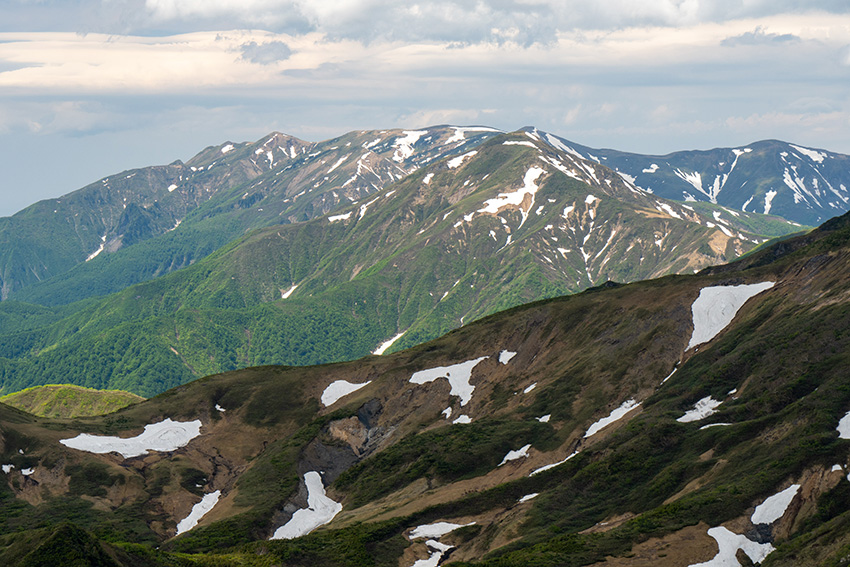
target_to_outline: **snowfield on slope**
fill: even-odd
[[[221,494],[221,490],[216,490],[215,492],[204,495],[201,501],[194,505],[189,515],[178,523],[176,535],[179,535],[190,530],[195,527],[203,516],[213,509],[217,503]]]
[[[710,396],[707,396],[696,402],[693,409],[688,411],[682,416],[676,419],[678,422],[683,423],[698,421],[717,413],[716,409],[722,402],[714,399]]]
[[[800,484],[794,484],[774,495],[767,498],[763,503],[756,507],[750,519],[754,525],[761,524],[771,524],[781,518],[785,513],[791,502],[798,492],[800,488]]]
[[[480,362],[488,358],[488,356],[484,356],[478,358],[453,365],[442,367],[437,367],[416,372],[410,378],[410,383],[423,384],[431,382],[440,378],[446,378],[449,382],[451,386],[450,394],[460,397],[460,405],[465,406],[471,399],[475,387],[469,383],[472,371]]]
[[[601,430],[608,425],[621,419],[633,409],[641,404],[633,399],[631,399],[626,401],[619,407],[612,411],[607,417],[603,418],[592,424],[583,437],[588,438],[599,432]]]
[[[719,550],[714,558],[706,562],[688,565],[691,567],[726,567],[741,566],[735,555],[739,549],[743,550],[753,563],[760,564],[774,549],[770,543],[760,544],[749,539],[743,535],[736,534],[723,526],[708,529],[708,535],[716,540]]]
[[[364,383],[358,384],[351,383],[345,380],[337,380],[328,385],[322,393],[321,400],[325,407],[332,405],[341,398],[358,390],[366,386],[371,383],[371,380]]]
[[[698,297],[692,305],[694,331],[686,350],[709,341],[719,334],[725,327],[729,325],[736,314],[748,299],[774,286],[775,282],[768,281],[756,284],[729,286],[716,286],[702,288]]]
[[[73,438],[60,440],[61,444],[74,449],[99,454],[114,452],[120,453],[125,459],[148,454],[148,451],[169,452],[185,446],[194,438],[200,435],[201,420],[180,423],[167,418],[161,422],[145,426],[144,432],[135,437],[127,438],[81,434]]]
[[[317,528],[328,523],[342,510],[343,506],[326,496],[326,492],[320,474],[315,471],[309,471],[303,476],[308,492],[308,508],[300,509],[296,511],[288,522],[276,530],[270,539],[274,540],[281,539],[292,539],[308,534]]]

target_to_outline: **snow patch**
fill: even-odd
[[[722,402],[714,399],[710,396],[707,396],[696,402],[693,409],[688,411],[684,415],[677,419],[678,422],[683,423],[687,423],[701,420],[718,412],[716,409]]]
[[[525,495],[518,500],[518,503],[524,503],[531,500],[539,495],[539,493],[530,493],[532,494]]]
[[[769,497],[761,504],[756,507],[754,512],[751,517],[751,520],[754,525],[761,524],[771,524],[781,518],[785,513],[791,502],[798,492],[800,488],[800,484],[793,484],[784,490],[774,495]]]
[[[416,372],[410,378],[410,383],[421,384],[428,383],[440,378],[446,378],[449,382],[451,386],[450,395],[455,395],[460,397],[460,405],[465,406],[471,399],[472,393],[475,387],[469,383],[472,371],[480,362],[488,358],[488,356],[484,356],[478,358],[453,365],[442,367],[438,367]]]
[[[640,404],[633,399],[629,399],[622,404],[610,413],[607,417],[603,418],[592,424],[583,437],[588,438],[597,433],[608,425],[621,419]]]
[[[346,220],[350,218],[353,212],[354,211],[350,211],[347,213],[328,217],[329,222],[333,223],[342,220]]]
[[[437,522],[430,524],[417,526],[410,532],[409,537],[411,539],[424,538],[433,538],[437,539],[459,528],[475,525],[475,522],[471,522],[466,524],[456,524],[448,522]]]
[[[549,422],[551,418],[551,414],[546,414],[546,415],[536,418],[537,421],[543,423],[547,423]]]
[[[15,468],[15,465],[11,464],[3,464],[0,468],[2,468],[3,473],[8,474]]]
[[[270,540],[285,539],[292,539],[308,534],[317,528],[330,522],[343,508],[342,504],[335,502],[327,496],[320,474],[315,471],[309,471],[303,476],[308,492],[308,508],[297,510],[286,524],[278,528],[271,537]]]
[[[840,439],[850,439],[850,412],[848,412],[839,422],[837,429]]]
[[[34,473],[34,469],[35,468],[31,467],[29,468],[21,469],[21,474],[25,476],[29,476],[33,474]]]
[[[694,329],[692,336],[686,350],[709,341],[721,332],[725,327],[729,325],[738,311],[748,299],[774,286],[775,282],[768,281],[756,284],[729,286],[717,286],[702,288],[699,296],[694,302],[692,306]]]
[[[457,157],[448,160],[447,165],[450,169],[454,169],[459,167],[466,159],[473,156],[477,154],[477,150],[474,150],[467,153]]]
[[[341,398],[358,390],[371,383],[371,380],[364,383],[358,384],[351,383],[345,380],[336,380],[326,387],[322,394],[321,399],[324,406],[327,407],[333,404]]]
[[[226,409],[219,405],[220,404],[215,404],[215,409],[220,412],[226,412]]]
[[[172,192],[179,187],[175,184],[172,184],[166,189],[170,192]]]
[[[521,205],[526,195],[530,195],[531,199],[531,204],[528,210],[530,211],[534,204],[534,196],[538,189],[537,180],[546,171],[541,168],[537,167],[531,167],[525,174],[523,180],[523,186],[515,191],[508,193],[500,193],[497,198],[485,200],[484,207],[476,212],[496,214],[503,208],[510,205]],[[528,212],[521,210],[522,220],[519,226],[523,225],[528,216]]]
[[[529,393],[535,389],[537,385],[537,383],[535,382],[524,389],[523,392],[524,394],[528,394]]]
[[[423,179],[423,183],[427,185],[428,183],[429,185],[434,176],[434,173],[428,173]]]
[[[472,422],[471,418],[467,415],[461,415],[452,422],[454,424],[468,424]]]
[[[397,138],[392,145],[397,148],[392,157],[393,160],[397,162],[401,162],[412,156],[414,152],[413,147],[419,139],[422,136],[428,133],[427,129],[422,131],[403,131],[404,137]]]
[[[806,156],[812,160],[818,163],[822,163],[823,161],[828,155],[824,153],[790,144],[789,145],[793,148],[802,154]]]
[[[234,146],[232,144],[228,144],[223,147],[220,150],[222,154],[225,154],[233,150],[234,148]]]
[[[203,516],[213,509],[218,501],[221,494],[221,490],[216,490],[215,492],[204,495],[201,501],[194,505],[189,515],[178,523],[176,535],[186,532],[195,527]]]
[[[500,130],[487,127],[451,127],[456,131],[451,137],[446,140],[446,144],[448,144],[465,140],[465,132],[501,132]]]
[[[395,343],[399,339],[403,336],[406,331],[402,331],[393,337],[382,343],[371,353],[374,355],[381,355]]]
[[[283,292],[282,291],[281,298],[284,299],[288,299],[297,288],[299,284],[293,284],[287,291]]]
[[[511,140],[503,142],[503,145],[520,145],[530,147],[536,149],[536,145],[532,142],[523,140],[524,141],[516,141]]]
[[[527,444],[518,450],[512,450],[507,453],[501,462],[498,466],[501,466],[505,464],[510,461],[517,460],[521,458],[526,458],[528,455],[528,451],[531,447],[531,444]]]
[[[516,355],[517,353],[512,351],[504,350],[499,353],[499,362],[504,365],[508,364]]]
[[[88,256],[85,261],[87,262],[93,259],[99,255],[105,248],[105,243],[101,243],[101,244],[98,249]]]
[[[764,202],[764,214],[769,214],[772,205],[772,201],[777,194],[777,191],[773,190],[766,191]]]
[[[534,470],[528,476],[533,476],[551,469],[561,465],[565,463],[577,455],[580,451],[574,451],[574,452],[561,461],[544,466]]]
[[[159,423],[146,425],[143,433],[135,437],[127,438],[81,434],[73,438],[60,440],[61,444],[74,449],[99,454],[114,452],[121,454],[125,459],[148,454],[149,451],[170,452],[185,446],[194,438],[200,435],[201,420],[180,423],[167,418]]]
[[[643,173],[655,173],[659,168],[658,164],[653,163],[650,167],[642,170]]]
[[[349,154],[342,157],[336,162],[331,167],[326,173],[326,174],[330,174],[331,173],[341,165],[350,155],[351,154]]]
[[[691,567],[731,567],[740,565],[736,557],[736,553],[740,549],[756,564],[761,563],[774,549],[770,543],[760,544],[749,539],[743,535],[735,534],[723,526],[708,529],[707,534],[716,540],[719,550],[714,558],[706,562],[688,565]]]
[[[723,422],[719,422],[717,423],[713,423],[705,425],[699,428],[702,430],[714,427],[723,426],[728,426],[732,424],[730,423]]]

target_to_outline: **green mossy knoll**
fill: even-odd
[[[120,390],[100,390],[72,385],[46,385],[33,387],[1,397],[0,402],[40,417],[63,418],[89,417],[111,413],[127,406],[145,400],[141,396]]]

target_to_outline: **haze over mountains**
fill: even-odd
[[[504,135],[491,128],[442,126],[414,131],[355,132],[313,145],[276,133],[250,144],[228,143],[207,149],[188,162],[116,174],[63,198],[40,203],[4,221],[7,248],[3,287],[0,374],[5,392],[58,381],[99,388],[123,388],[147,396],[207,374],[262,364],[314,364],[354,359],[375,351],[411,347],[497,310],[614,281],[623,282],[694,271],[737,257],[773,237],[801,230],[799,223],[704,203],[668,201],[634,185],[627,174],[615,172],[551,135],[531,129]]]

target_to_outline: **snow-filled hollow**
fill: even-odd
[[[729,325],[741,307],[752,297],[774,286],[776,282],[768,281],[755,284],[748,284],[732,286],[716,286],[702,288],[698,297],[692,305],[692,310],[694,330],[686,350],[690,349],[711,340]]]
[[[324,406],[328,407],[332,405],[340,399],[366,386],[371,383],[371,380],[364,383],[357,384],[351,383],[345,380],[336,380],[326,387],[322,394],[321,399]]]
[[[402,331],[393,337],[382,343],[371,353],[374,355],[381,355],[388,349],[398,340],[404,335],[406,331]]]
[[[125,459],[148,454],[149,451],[170,452],[185,446],[194,438],[200,435],[201,421],[179,422],[167,418],[161,422],[145,426],[143,433],[131,438],[123,438],[111,436],[102,436],[87,434],[81,434],[73,438],[60,440],[60,443],[70,448],[97,454],[116,452],[122,455]]]
[[[327,497],[320,473],[313,471],[309,471],[304,476],[304,481],[308,491],[307,508],[297,510],[288,522],[276,530],[270,539],[274,540],[283,539],[292,539],[306,535],[321,526],[328,524],[343,508],[342,504],[338,503]]]
[[[205,495],[200,502],[194,505],[189,515],[178,523],[176,535],[179,535],[188,531],[195,527],[198,523],[217,503],[221,494],[221,490],[216,491]]]

